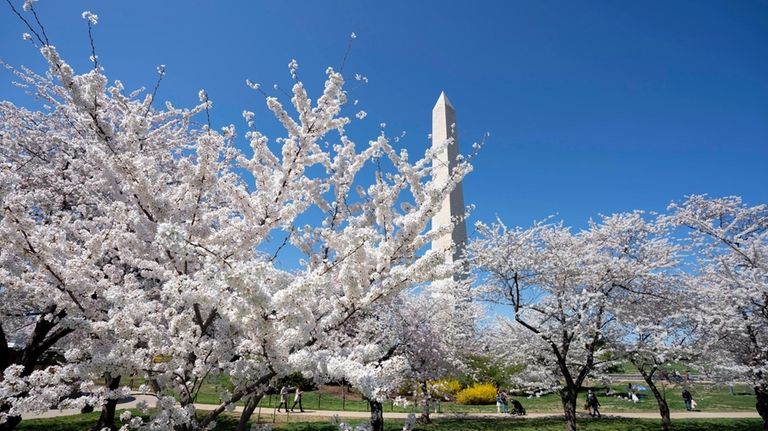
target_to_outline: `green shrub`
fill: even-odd
[[[398,396],[408,397],[413,396],[414,392],[416,389],[416,383],[412,381],[408,380],[403,382],[398,388],[396,392]]]
[[[457,403],[465,405],[474,405],[493,404],[495,401],[497,390],[496,386],[491,383],[484,383],[480,384],[476,383],[469,387],[458,392],[456,398]]]
[[[466,373],[458,376],[459,381],[465,386],[469,386],[477,381],[492,383],[499,387],[509,387],[511,384],[510,377],[524,370],[525,366],[517,364],[511,364],[507,361],[492,355],[475,355],[468,358],[468,368]]]

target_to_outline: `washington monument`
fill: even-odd
[[[442,91],[432,111],[432,147],[440,146],[447,140],[451,139],[451,142],[435,155],[432,161],[433,167],[432,177],[439,183],[446,184],[457,163],[459,149],[456,131],[456,116],[455,109]],[[441,236],[434,239],[431,245],[432,250],[446,251],[446,263],[454,262],[463,257],[467,239],[466,224],[464,220],[465,210],[462,185],[461,181],[443,202],[441,208],[432,219],[432,229],[454,224],[453,229]]]

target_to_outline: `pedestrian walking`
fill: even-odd
[[[692,395],[689,390],[686,387],[682,392],[682,397],[684,401],[687,412],[692,410],[692,402],[693,400]]]
[[[590,414],[593,417],[601,417],[599,410],[600,405],[599,401],[596,396],[590,388],[587,395],[587,404],[589,408]]]
[[[294,408],[296,407],[297,403],[300,409],[300,412],[304,412],[301,401],[302,397],[302,393],[301,389],[297,385],[295,392],[294,402],[292,407],[291,408],[291,412],[294,412]]]
[[[287,413],[288,409],[287,405],[288,399],[288,394],[289,390],[287,386],[283,386],[280,391],[280,402],[277,408],[277,412],[280,412],[280,409],[283,405]]]

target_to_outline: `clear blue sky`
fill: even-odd
[[[768,1],[507,1],[485,2],[413,1],[123,1],[41,0],[36,5],[51,40],[81,72],[89,68],[87,28],[79,13],[89,9],[101,18],[95,29],[96,49],[110,79],[120,79],[130,88],[154,85],[156,65],[166,64],[168,72],[158,96],[179,106],[194,104],[199,88],[205,88],[214,101],[213,121],[219,126],[234,123],[243,131],[242,109],[256,110],[257,127],[271,135],[277,126],[263,107],[263,99],[245,87],[244,79],[290,88],[287,64],[293,57],[300,63],[300,78],[318,91],[327,66],[339,67],[351,31],[358,35],[344,71],[351,82],[354,72],[368,76],[370,83],[362,87],[352,84],[350,96],[370,115],[350,132],[361,143],[377,135],[378,124],[386,121],[389,135],[407,131],[407,138],[399,143],[415,155],[427,149],[432,105],[444,89],[458,111],[459,140],[465,151],[488,130],[492,136],[475,161],[475,171],[465,182],[465,200],[478,206],[473,218],[488,221],[497,215],[511,225],[526,225],[555,213],[570,225],[581,226],[594,215],[636,209],[660,210],[687,194],[740,195],[752,204],[768,202]],[[25,64],[40,70],[39,54],[20,38],[24,28],[4,2],[0,3],[0,58],[13,65]],[[2,71],[0,98],[30,105],[29,99],[7,83],[11,76]]]

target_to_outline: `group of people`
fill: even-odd
[[[518,415],[525,415],[526,412],[521,403],[517,400],[509,398],[507,392],[503,390],[497,392],[496,399],[497,413],[511,414]],[[512,407],[510,410],[510,403]]]
[[[630,382],[628,385],[627,400],[634,402],[632,403],[637,403],[639,402],[639,398],[637,392],[637,391],[642,390],[646,390],[645,388],[639,385],[635,386]]]
[[[633,385],[632,383],[628,383],[627,391],[625,397],[624,392],[618,391],[608,388],[605,393],[606,396],[610,396],[635,403],[639,403],[640,399],[637,391],[644,391],[648,389],[643,386],[639,385]]]
[[[497,413],[520,415],[525,415],[526,412],[521,403],[517,400],[510,398],[505,390],[499,390],[496,396]],[[586,403],[586,408],[592,417],[602,417],[599,410],[600,404],[595,393],[590,388],[587,394]],[[280,403],[277,408],[277,412],[281,412],[281,407],[284,407],[285,411],[289,412],[288,404],[288,394],[291,389],[287,386],[283,386],[280,391]],[[686,387],[682,392],[682,397],[685,404],[686,410],[690,411],[696,408],[696,402],[689,390]],[[300,388],[296,386],[294,394],[294,402],[289,411],[293,413],[295,408],[298,405],[300,412],[304,412],[301,401],[303,393]],[[634,394],[632,386],[630,382],[629,391],[630,397]]]
[[[589,410],[591,417],[601,417],[599,410],[600,404],[596,396],[590,388],[587,394],[585,409]],[[682,392],[682,397],[687,411],[691,411],[697,409],[697,404],[688,388],[684,388]],[[635,389],[631,383],[628,385],[628,399],[637,402],[637,396],[633,390]],[[605,394],[609,395],[613,392],[610,391]]]
[[[289,412],[288,405],[288,396],[290,389],[288,386],[283,386],[280,391],[280,403],[277,408],[277,412],[281,412],[280,408],[284,406],[286,412]],[[304,412],[301,402],[303,392],[301,390],[298,386],[295,389],[294,401],[292,407],[290,408],[290,412],[294,412],[294,409],[298,403],[300,412]]]

